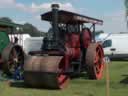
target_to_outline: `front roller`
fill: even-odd
[[[26,84],[31,86],[32,87],[39,87],[50,88],[54,89],[58,88],[60,89],[64,87],[66,85],[67,85],[69,79],[67,75],[63,74],[64,70],[64,69],[60,67],[60,63],[62,62],[63,56],[29,56],[25,62],[24,67],[24,80]]]
[[[91,43],[87,49],[86,56],[86,60],[87,72],[90,79],[101,79],[102,77],[103,70],[104,66],[104,59],[103,61],[104,57],[104,53],[101,45],[97,43]]]

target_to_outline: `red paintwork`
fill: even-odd
[[[91,42],[92,38],[91,32],[88,30],[84,29],[82,33],[82,37],[83,47],[86,48],[88,47]]]
[[[71,59],[78,59],[80,56],[80,35],[79,34],[71,33],[72,34],[67,34],[67,40],[65,45],[66,49],[66,55],[69,55]]]
[[[80,35],[75,33],[71,33],[66,35],[66,40],[67,38],[65,46],[71,48],[79,47],[80,49]]]
[[[81,48],[80,37],[81,39],[80,34],[74,33],[73,32],[66,35],[66,41],[65,45],[66,51],[65,51],[63,59],[60,65],[63,70],[65,70],[69,68],[70,66],[70,61],[72,61],[72,59],[79,59],[80,57],[81,51],[80,46]],[[83,30],[82,34],[82,38],[83,42],[82,40],[84,48],[87,48],[91,42],[92,38],[91,36],[91,32],[87,30]]]
[[[68,54],[72,59],[76,59],[80,58],[80,51],[81,53],[80,49],[81,43],[80,44],[80,39],[81,37],[82,39],[82,46],[85,48],[87,48],[91,42],[92,39],[91,32],[85,29],[85,31],[84,29],[80,38],[80,36],[80,34],[74,33],[67,34],[66,38],[67,40],[65,46],[67,50],[66,49],[66,54]]]

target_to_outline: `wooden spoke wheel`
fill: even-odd
[[[102,77],[102,75],[104,67],[104,62],[103,58],[104,60],[104,55],[103,50],[101,45],[97,43],[92,43],[92,45],[91,43],[87,49],[86,56],[86,60],[87,72],[90,79],[101,79]]]

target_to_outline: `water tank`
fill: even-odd
[[[0,31],[0,54],[2,52],[4,48],[8,45],[10,41],[7,33],[5,32]]]

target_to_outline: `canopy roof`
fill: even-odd
[[[101,20],[86,16],[75,13],[62,10],[59,10],[58,13],[59,17],[58,15],[59,20],[57,21],[60,23],[69,24],[82,23],[80,24],[85,23],[89,23],[102,25],[103,23],[103,21]],[[47,21],[51,22],[52,20],[52,11],[50,11],[41,15],[41,19]]]
[[[21,25],[13,23],[0,20],[0,26],[7,27],[12,27],[12,28],[16,27],[21,26]]]

